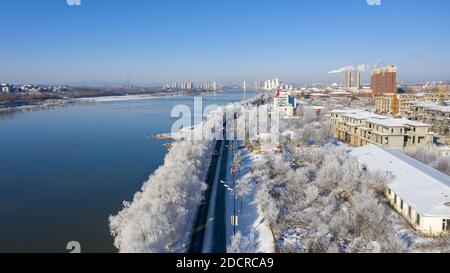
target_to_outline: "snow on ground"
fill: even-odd
[[[256,191],[255,186],[253,181],[251,181],[249,186],[253,189],[250,194],[242,198],[236,197],[236,209],[238,217],[238,226],[236,231],[240,233],[242,237],[251,238],[252,246],[245,252],[260,253],[275,253],[275,245],[272,233],[268,223],[264,218],[259,206],[258,206],[255,195]],[[236,181],[243,179],[250,178],[249,172],[251,168],[252,164],[262,159],[261,155],[253,154],[246,150],[240,150],[243,160],[243,168],[236,177]],[[226,199],[227,203],[227,245],[231,246],[234,232],[231,222],[231,218],[234,210],[233,194],[229,192]],[[233,179],[230,171],[228,174],[228,180],[232,185]],[[233,162],[231,157],[229,162]]]
[[[289,229],[285,231],[282,233],[282,237],[279,241],[278,243],[282,249],[291,248],[292,248],[298,251],[296,252],[301,252],[304,247],[302,243],[302,238],[301,240],[300,234],[302,234],[305,232],[300,228],[297,228],[293,229]]]

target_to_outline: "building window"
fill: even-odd
[[[408,211],[408,217],[411,218],[412,218],[412,210],[411,206],[409,206]]]
[[[388,192],[389,196],[391,196],[392,195],[392,191],[389,187]]]
[[[421,217],[420,214],[417,213],[416,216],[416,224],[420,226],[421,221]]]
[[[400,207],[403,211],[404,206],[404,202],[402,199],[400,202]]]

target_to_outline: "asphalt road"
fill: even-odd
[[[202,253],[204,247],[205,241],[205,235],[206,229],[208,222],[208,215],[213,186],[218,181],[215,181],[217,168],[218,168],[219,156],[213,155],[209,169],[207,174],[206,181],[208,187],[205,193],[204,200],[200,206],[196,216],[194,228],[191,237],[188,250],[189,253]],[[214,154],[219,154],[224,147],[224,140],[218,140],[214,150]]]
[[[233,141],[227,140],[218,140],[216,144],[211,162],[207,175],[206,181],[208,188],[205,192],[204,201],[200,206],[196,216],[195,223],[188,249],[188,253],[202,253],[208,245],[208,252],[215,253],[226,253],[227,249],[226,224],[226,198],[227,190],[219,181],[227,181],[227,173],[230,171],[228,162],[230,150]],[[252,104],[259,106],[265,103],[264,95]],[[211,242],[207,242],[206,234],[207,228],[212,234]],[[224,139],[226,139],[226,122],[224,122]],[[215,200],[214,204],[210,200]],[[211,198],[214,193],[214,199]]]
[[[232,141],[225,141],[223,150],[220,164],[218,167],[219,176],[217,181],[214,183],[217,183],[217,187],[214,208],[214,213],[213,217],[214,221],[211,223],[212,227],[213,235],[212,242],[212,246],[211,253],[226,253],[227,249],[226,226],[226,188],[218,181],[227,181],[228,164],[229,152],[229,146]]]
[[[226,209],[225,204],[226,194],[226,190],[219,181],[226,181],[228,158],[228,149],[229,141],[221,140],[217,140],[210,166],[207,173],[206,182],[208,188],[205,192],[204,200],[200,206],[196,216],[194,228],[191,237],[188,249],[188,253],[202,253],[205,248],[206,240],[206,229],[209,228],[212,230],[213,234],[212,242],[210,242],[211,248],[210,252],[215,253],[226,253]],[[215,195],[215,203],[211,204],[213,191]],[[224,121],[224,138],[225,140],[226,124]],[[208,215],[211,207],[212,206],[213,215]],[[216,190],[214,192],[213,190],[215,186]]]

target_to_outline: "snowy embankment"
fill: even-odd
[[[202,199],[203,192],[206,188],[204,181],[205,171],[208,165],[213,146],[211,142],[197,142],[186,141],[175,143],[165,159],[165,164],[158,169],[154,173],[135,196],[132,202],[124,202],[124,208],[118,215],[110,217],[110,224],[111,232],[115,239],[114,243],[120,252],[147,253],[183,252],[183,245],[188,228],[192,226],[191,222],[195,215],[196,210]]]
[[[123,96],[105,96],[101,97],[83,98],[74,99],[73,101],[76,102],[101,103],[104,102],[129,101],[127,100],[145,100],[159,98],[164,98],[163,96],[147,95],[125,95]]]
[[[213,151],[214,141],[178,141],[174,143],[172,148],[166,156],[164,165],[155,171],[143,186],[140,192],[136,193],[132,202],[124,202],[124,209],[116,215],[109,218],[111,233],[115,239],[113,244],[123,253],[152,253],[185,252],[186,248],[197,210],[203,198],[203,194],[207,187],[204,181]],[[206,121],[196,127],[201,128],[206,139],[212,139],[212,128],[217,128],[218,123],[222,127],[224,108],[223,107],[208,115]],[[227,107],[242,107],[246,102],[233,104]]]

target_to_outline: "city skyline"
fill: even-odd
[[[446,35],[450,20],[444,11],[450,7],[449,1],[435,0],[431,5],[429,1],[383,1],[381,6],[369,6],[366,0],[340,1],[255,1],[216,3],[212,4],[205,1],[182,3],[178,1],[137,1],[130,3],[123,1],[112,1],[107,4],[96,1],[83,1],[81,6],[68,6],[66,1],[24,1],[1,1],[0,7],[5,13],[5,24],[0,25],[0,30],[6,38],[0,44],[0,81],[18,83],[86,85],[104,85],[127,82],[127,74],[135,85],[161,85],[168,82],[224,82],[259,81],[272,77],[278,77],[289,83],[302,84],[318,82],[342,82],[343,74],[328,74],[327,72],[338,67],[366,64],[371,67],[395,64],[399,67],[398,82],[448,81],[450,72],[450,53],[444,48],[450,39]],[[361,74],[361,83],[366,84],[370,82],[370,73],[369,69]],[[351,29],[347,36],[344,29]]]

